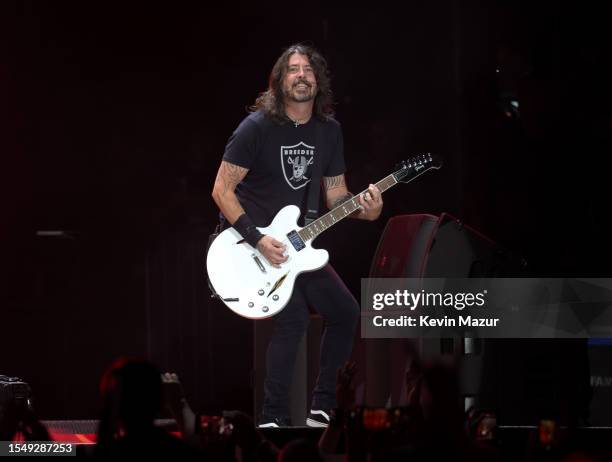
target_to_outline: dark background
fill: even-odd
[[[399,5],[383,1],[359,8],[313,2],[262,4],[258,2],[189,3],[101,2],[2,2],[0,18],[0,103],[2,298],[0,373],[21,376],[34,387],[38,411],[46,418],[85,418],[97,414],[97,383],[103,369],[118,355],[145,356],[165,370],[178,371],[194,407],[212,412],[225,408],[251,409],[252,324],[209,300],[204,278],[204,245],[217,220],[210,192],[226,140],[258,93],[266,88],[269,70],[286,45],[308,40],[322,51],[331,66],[338,118],[344,127],[348,185],[354,192],[392,172],[397,161],[425,151],[444,157],[445,168],[388,192],[382,217],[377,223],[346,221],[319,239],[316,245],[330,249],[332,262],[356,296],[387,219],[398,214],[448,212],[528,260],[531,274],[545,276],[609,276],[612,247],[607,229],[609,179],[605,160],[612,145],[610,38],[605,11],[591,2],[422,0]],[[37,236],[39,230],[65,230],[68,237]]]

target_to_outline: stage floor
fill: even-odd
[[[81,445],[94,445],[96,441],[96,435],[99,420],[47,420],[42,422],[46,427],[54,441],[70,443]],[[284,446],[287,442],[297,438],[303,438],[318,440],[324,429],[302,426],[295,427],[259,429],[264,436],[278,447]],[[534,426],[500,426],[497,431],[500,440],[506,448],[513,448],[513,452],[519,452],[524,450],[530,435],[538,429]],[[584,446],[592,449],[601,448],[608,448],[612,437],[612,427],[592,427],[578,427],[574,429],[576,437]],[[157,419],[156,424],[179,436],[175,421],[171,419]]]

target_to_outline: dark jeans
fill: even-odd
[[[321,341],[321,349],[319,374],[313,394],[312,409],[328,410],[336,406],[335,391],[337,369],[349,359],[353,344],[355,329],[359,315],[359,305],[330,264],[320,270],[301,274],[297,279],[292,298],[285,308],[276,317],[273,335],[267,348],[267,373],[264,385],[265,392],[263,414],[273,417],[289,417],[289,392],[297,349],[309,323],[309,306],[318,312],[325,320],[325,328]]]

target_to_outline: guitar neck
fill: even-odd
[[[320,234],[356,211],[360,208],[359,197],[367,191],[367,189],[345,201],[316,220],[302,228],[298,233],[304,242],[315,239]],[[384,192],[398,183],[398,182],[392,173],[375,184],[381,192]]]

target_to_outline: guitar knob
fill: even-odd
[[[263,306],[262,309],[263,312],[266,313],[270,310],[269,309],[267,306]]]
[[[261,295],[259,296],[264,295],[264,290],[262,289],[261,288],[258,292],[258,294]]]
[[[253,302],[249,302],[248,305],[249,308],[253,308],[254,307],[254,303]]]
[[[279,297],[278,295],[273,295],[273,297],[272,297],[274,301],[278,301]]]

